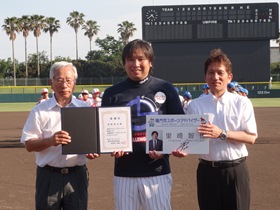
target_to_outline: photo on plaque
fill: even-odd
[[[61,128],[69,133],[71,137],[71,143],[62,146],[62,154],[77,154],[100,153],[110,153],[114,151],[124,150],[126,152],[132,152],[132,141],[131,118],[131,112],[130,107],[127,106],[123,107],[75,107],[61,108]]]
[[[209,139],[202,136],[198,133],[197,129],[200,124],[204,124],[208,122],[208,115],[147,115],[146,118],[146,123],[147,127],[146,130],[147,141],[146,146],[146,153],[155,150],[159,153],[164,154],[171,154],[175,150],[179,150],[184,152],[188,154],[209,154]]]
[[[150,138],[147,137],[147,138],[149,141],[149,151],[153,151],[154,150],[159,151],[163,151],[163,145],[162,134],[162,130],[153,130],[151,133]]]

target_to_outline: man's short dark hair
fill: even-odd
[[[131,58],[135,50],[139,49],[143,50],[143,52],[147,59],[151,62],[153,62],[155,57],[153,50],[150,43],[144,40],[138,39],[134,39],[136,40],[131,41],[124,47],[122,55],[122,61],[124,66],[126,61],[126,58]]]
[[[153,131],[151,135],[153,135],[155,132],[158,136],[158,132],[157,131]]]
[[[204,68],[204,75],[206,75],[208,68],[212,63],[216,63],[216,62],[221,64],[225,66],[226,68],[226,72],[229,74],[233,73],[232,72],[232,64],[230,60],[224,52],[219,48],[215,49],[213,49],[210,53],[210,57],[205,61]]]

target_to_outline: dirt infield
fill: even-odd
[[[14,112],[6,113],[0,112],[0,161],[0,210],[30,210],[34,209],[35,178],[35,157],[34,153],[28,153],[19,142],[21,131],[29,112]],[[255,108],[256,117],[258,126],[259,137],[254,145],[248,145],[249,155],[247,162],[250,172],[252,194],[251,199],[251,210],[275,210],[280,209],[280,178],[279,174],[280,170],[279,158],[280,148],[280,120],[280,108]],[[196,182],[195,178],[197,163],[197,158],[194,154],[182,159],[171,157],[172,174],[173,178],[172,203],[173,210],[198,210],[196,194]],[[99,159],[95,160],[89,161],[88,166],[90,173],[89,200],[89,210],[97,210],[114,209],[113,204],[113,190],[112,186],[113,168],[113,159],[108,155],[102,155]]]

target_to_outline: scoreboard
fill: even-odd
[[[278,3],[259,3],[251,4],[226,4],[220,5],[216,4],[206,5],[191,5],[169,6],[146,6],[142,7],[142,29],[144,39],[153,42],[176,41],[191,41],[236,40],[253,39],[257,40],[264,39],[277,39],[279,36],[278,24],[279,25]]]
[[[278,3],[244,3],[240,4],[220,4],[198,5],[179,5],[157,6],[146,6],[142,7],[142,38],[152,43],[156,58],[153,64],[154,70],[153,75],[173,83],[191,83],[204,82],[204,62],[209,56],[211,50],[215,48],[220,48],[227,54],[233,65],[233,80],[241,82],[268,82],[270,79],[270,39],[278,39],[279,35],[279,7]]]

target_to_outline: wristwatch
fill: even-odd
[[[227,138],[227,131],[226,130],[222,130],[221,134],[219,136],[221,140],[226,140]]]

